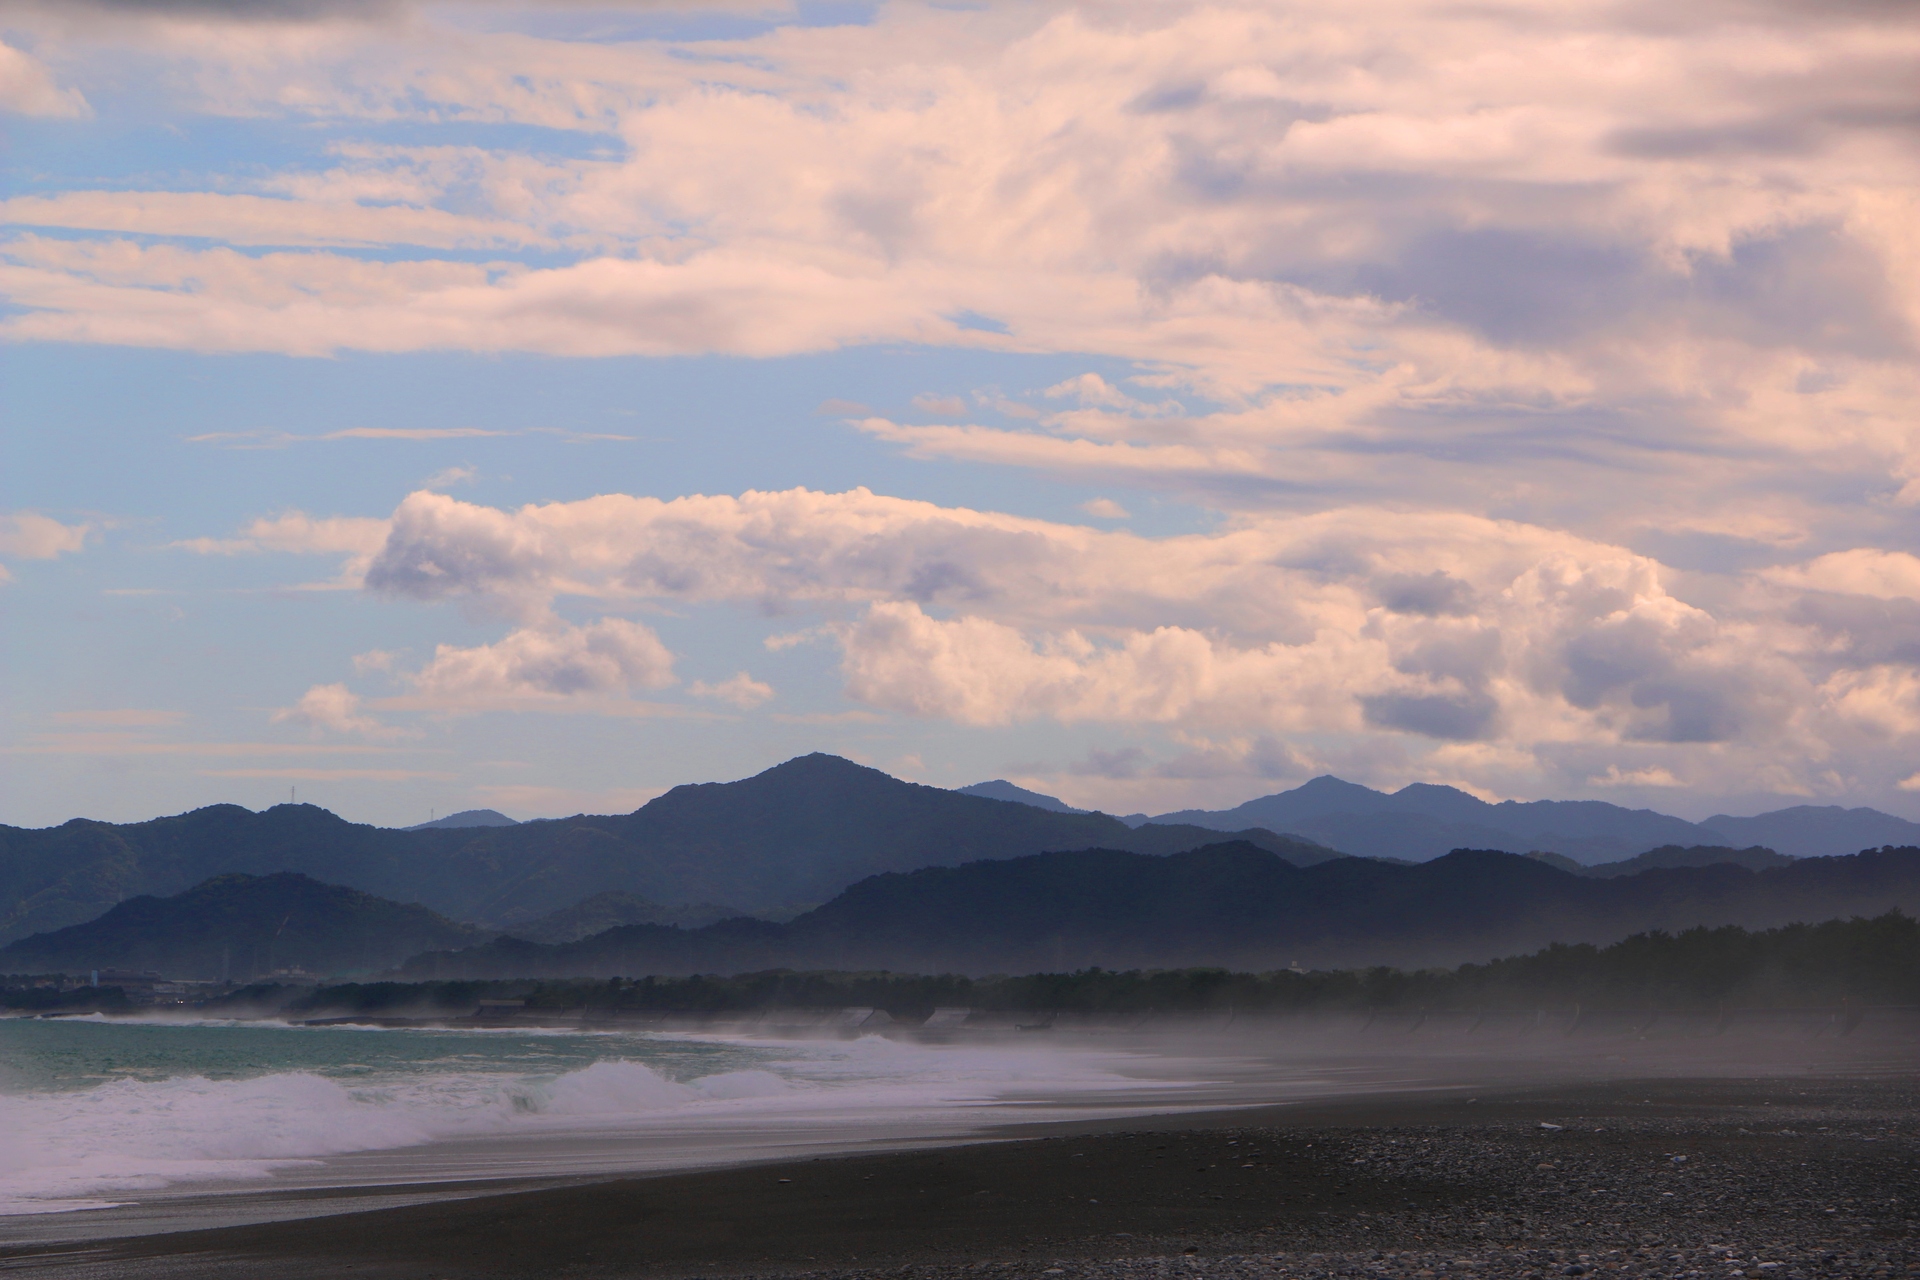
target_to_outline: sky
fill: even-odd
[[[1697,817],[1809,803],[1920,811],[1920,7],[1858,2],[1575,0],[710,5],[313,0],[0,0],[0,822],[30,826],[299,799],[387,826],[484,806],[521,818],[630,810],[675,784],[736,778],[818,749],[940,787],[999,777],[1114,813],[1225,806],[1329,773],[1381,788],[1448,782],[1488,799],[1591,798]]]

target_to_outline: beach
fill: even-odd
[[[1920,1200],[1920,1088],[1905,1031],[1850,1043],[1781,1037],[1716,1047],[1738,1070],[1715,1075],[1697,1040],[1631,1044],[1612,1038],[1554,1046],[1560,1079],[1525,1083],[1548,1059],[1430,1049],[1287,1101],[1257,1105],[1251,1053],[1173,1106],[1113,1097],[1024,1100],[990,1108],[967,1129],[862,1135],[849,1151],[825,1142],[811,1153],[740,1152],[712,1167],[623,1177],[596,1170],[579,1176],[244,1189],[229,1197],[227,1225],[199,1226],[186,1200],[101,1214],[47,1215],[0,1246],[0,1268],[73,1277],[285,1276],[458,1277],[767,1275],[969,1277],[997,1274],[1078,1277],[1381,1274],[1565,1275],[1595,1271],[1678,1276],[1906,1275],[1920,1262],[1913,1239]],[[1427,1064],[1427,1078],[1395,1088],[1415,1061]]]
[[[1912,1076],[1812,1080],[1634,1081],[1513,1091],[1475,1099],[1396,1096],[1135,1120],[1048,1125],[995,1142],[562,1186],[338,1216],[0,1253],[0,1268],[73,1277],[283,1277],[790,1276],[956,1280],[992,1275],[1087,1277],[1410,1275],[1904,1276],[1919,1268],[1920,1136],[1914,1130],[1918,1081]]]

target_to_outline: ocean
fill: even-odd
[[[1195,1084],[1186,1065],[1139,1052],[1023,1043],[934,1045],[876,1037],[799,1041],[632,1031],[409,1029],[88,1017],[0,1019],[0,1215],[32,1215],[103,1208],[156,1194],[540,1176],[692,1166],[969,1132],[990,1120],[1177,1107]]]

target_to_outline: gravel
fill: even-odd
[[[1457,1276],[1534,1278],[1596,1275],[1705,1279],[1920,1276],[1920,1100],[1908,1082],[1870,1081],[1800,1090],[1786,1085],[1757,1106],[1679,1110],[1676,1116],[1620,1114],[1629,1108],[1488,1123],[1318,1129],[1234,1128],[1184,1136],[1214,1150],[1218,1167],[1256,1178],[1264,1168],[1296,1177],[1303,1160],[1359,1204],[1410,1193],[1424,1203],[1313,1214],[1313,1221],[1229,1227],[1182,1238],[1123,1233],[1051,1243],[1013,1256],[884,1267],[764,1273],[832,1280],[973,1280],[1040,1275],[1071,1280],[1256,1280],[1267,1277]]]

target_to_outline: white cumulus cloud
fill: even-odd
[[[16,512],[0,516],[0,556],[28,559],[51,559],[63,554],[81,551],[92,528],[89,524],[68,525],[33,512]]]
[[[772,699],[776,693],[771,685],[754,679],[744,670],[724,680],[711,683],[697,679],[688,686],[688,692],[695,696],[711,698],[728,703],[744,711],[752,709]]]
[[[972,725],[1049,721],[1154,727],[1207,740],[1184,770],[1349,751],[1391,740],[1408,760],[1444,761],[1456,780],[1535,773],[1590,786],[1652,786],[1667,775],[1688,785],[1731,787],[1764,771],[1774,789],[1818,790],[1844,756],[1856,771],[1884,772],[1888,742],[1920,742],[1909,618],[1873,595],[1839,593],[1830,579],[1801,590],[1774,571],[1715,579],[1675,574],[1647,555],[1540,526],[1462,514],[1359,507],[1297,515],[1242,516],[1216,532],[1153,537],[850,491],[836,494],[799,490],[663,499],[618,495],[500,510],[421,490],[402,501],[366,574],[367,589],[394,598],[466,602],[527,619],[507,640],[473,649],[445,648],[413,679],[420,693],[450,698],[559,697],[669,684],[672,660],[647,629],[612,617],[582,628],[554,622],[559,601],[812,610],[820,621],[794,634],[837,644],[847,695],[874,708]]]
[[[275,711],[270,718],[273,723],[305,723],[315,730],[355,735],[376,739],[410,736],[409,731],[387,725],[363,710],[360,697],[340,683],[313,686],[291,707]]]
[[[520,629],[491,644],[469,647],[439,645],[432,659],[409,679],[416,690],[432,703],[453,709],[524,699],[564,699],[626,694],[635,689],[661,689],[674,683],[673,656],[648,626],[617,618],[605,618],[588,625]]]

